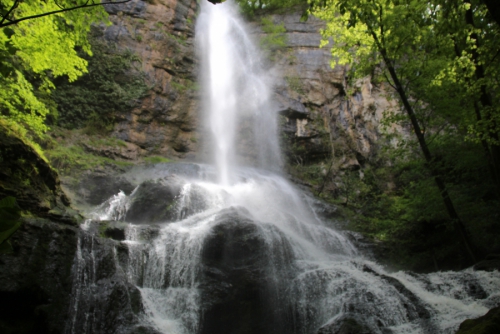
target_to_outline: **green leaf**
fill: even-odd
[[[10,196],[0,200],[0,245],[6,240],[20,227],[21,223],[19,220],[21,216],[20,209],[17,205],[15,198]]]

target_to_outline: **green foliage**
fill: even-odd
[[[271,60],[274,60],[287,46],[287,40],[285,34],[286,30],[283,23],[277,24],[274,23],[272,17],[265,17],[261,19],[261,25],[262,29],[265,34],[261,37],[260,41],[260,45],[262,49],[266,52]]]
[[[0,201],[0,253],[8,252],[12,250],[12,248],[8,240],[13,233],[21,226],[20,217],[21,217],[21,213],[20,209],[17,205],[16,201],[14,197],[9,196],[4,198]]]
[[[304,94],[304,90],[303,90],[301,81],[299,77],[295,76],[286,76],[285,79],[287,83],[289,88],[296,92],[300,94]]]
[[[167,158],[160,156],[151,156],[144,158],[144,161],[149,164],[166,163],[172,162],[171,161],[171,160]]]
[[[302,7],[303,9],[307,8],[308,0],[253,0],[249,1],[241,0],[236,0],[239,6],[242,13],[249,18],[253,18],[257,14],[261,12],[268,11],[274,11],[285,10],[289,8],[296,7]]]
[[[381,188],[367,172],[363,181],[371,190],[363,202],[351,204],[357,216],[357,228],[397,244],[403,249],[425,253],[437,264],[454,254],[462,254],[456,240],[460,239],[455,229],[460,227],[449,220],[439,192],[434,182],[437,177],[443,180],[458,214],[480,252],[486,252],[500,245],[499,234],[494,218],[499,214],[499,181],[495,175],[500,169],[498,150],[500,107],[498,41],[500,37],[500,26],[491,22],[481,1],[349,0],[330,0],[313,3],[312,14],[326,21],[322,45],[326,45],[333,38],[332,65],[349,65],[351,82],[368,75],[374,80],[393,87],[399,98],[406,97],[409,105],[403,106],[407,113],[385,112],[384,123],[388,130],[396,123],[403,127],[409,126],[409,115],[414,114],[416,118],[412,125],[431,152],[424,160],[416,142],[410,138],[398,138],[396,147],[390,148],[388,159],[393,165],[393,190]],[[440,239],[446,241],[444,246],[440,245]]]
[[[71,173],[76,173],[94,169],[94,168],[108,164],[114,165],[125,166],[131,165],[131,163],[119,161],[104,157],[98,156],[87,152],[79,145],[74,144],[66,146],[59,145],[52,149],[46,151],[46,154],[52,166],[60,172],[68,174]]]
[[[122,140],[112,137],[106,137],[102,138],[98,137],[95,137],[90,139],[89,143],[93,146],[100,147],[106,147],[104,146],[111,147],[115,147],[117,148],[122,147],[126,148],[127,146],[126,142]]]
[[[53,94],[54,101],[58,104],[59,115],[58,124],[67,128],[79,128],[87,126],[89,133],[103,133],[113,128],[115,115],[130,110],[136,104],[138,99],[144,96],[148,89],[142,74],[135,69],[133,63],[139,60],[131,51],[121,51],[103,41],[98,39],[99,30],[95,29],[90,37],[94,55],[88,59],[88,73],[75,82],[64,79],[56,81],[57,89]]]
[[[17,123],[23,126],[29,133],[39,136],[49,128],[43,123],[50,110],[38,97],[37,92],[50,93],[54,88],[53,79],[59,77],[66,76],[69,81],[73,81],[86,72],[87,61],[79,56],[77,52],[77,47],[85,54],[91,55],[90,45],[87,39],[87,35],[93,22],[107,21],[107,14],[99,5],[84,10],[72,11],[41,17],[35,19],[23,21],[0,30],[0,71],[2,75],[0,79],[0,117],[12,123]],[[13,14],[14,18],[25,17],[60,9],[55,2],[49,1],[45,2],[27,0],[19,3]],[[14,4],[14,0],[2,1],[2,8],[10,8]],[[76,1],[62,0],[59,5],[70,4],[74,5]],[[84,0],[77,0],[76,4],[83,4]]]

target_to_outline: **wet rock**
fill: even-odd
[[[64,328],[70,301],[71,289],[71,266],[76,249],[78,229],[69,226],[58,224],[39,219],[31,219],[23,222],[22,226],[11,238],[14,253],[6,254],[0,254],[0,333],[62,333]]]
[[[137,287],[129,282],[126,273],[121,266],[119,261],[120,245],[114,240],[103,238],[81,231],[78,238],[77,249],[74,255],[73,264],[71,269],[73,282],[71,292],[68,298],[70,302],[69,309],[71,313],[65,324],[65,332],[96,333],[127,333],[141,323],[140,319],[144,311],[140,292]]]
[[[131,196],[131,203],[125,217],[125,221],[133,223],[151,223],[172,221],[178,219],[178,213],[175,204],[175,200],[180,194],[184,181],[175,176],[170,176],[159,180],[153,181],[144,181]]]
[[[431,316],[428,310],[422,304],[419,298],[412,292],[403,285],[400,281],[395,278],[382,274],[378,273],[371,268],[366,265],[363,266],[363,271],[371,273],[379,277],[383,280],[392,285],[397,291],[408,299],[409,303],[405,304],[404,305],[407,313],[407,317],[412,320],[417,319],[429,319]]]
[[[127,223],[112,221],[113,222],[108,222],[103,232],[104,236],[112,239],[120,241],[125,240],[126,236],[125,230],[128,225]]]
[[[457,334],[495,334],[500,333],[500,307],[496,307],[487,312],[484,316],[474,319],[468,319],[461,323]]]
[[[201,290],[203,305],[203,316],[200,333],[205,334],[213,333],[228,334],[259,333],[287,333],[292,332],[291,312],[284,298],[279,300],[280,292],[271,273],[268,253],[269,248],[261,231],[246,211],[235,208],[231,208],[220,213],[216,218],[217,222],[210,235],[205,241],[202,253],[203,273],[204,278],[202,282]]]
[[[140,157],[141,150],[137,145],[130,143],[124,142],[124,146],[112,147],[108,146],[104,147],[98,147],[83,143],[84,149],[89,152],[96,155],[106,157],[111,159],[115,159],[136,160]]]
[[[495,270],[500,271],[500,254],[488,254],[485,259],[479,262],[473,266],[474,270],[479,270],[488,271],[490,272]]]
[[[373,332],[366,327],[360,319],[353,317],[348,316],[350,315],[346,315],[338,319],[333,322],[323,326],[318,330],[317,334],[372,334]]]
[[[86,204],[94,205],[98,205],[104,202],[121,191],[128,195],[135,189],[135,186],[122,176],[118,175],[109,174],[106,172],[101,172],[97,171],[83,176],[76,190],[76,196],[78,196],[77,200]]]
[[[10,129],[9,127],[0,121],[0,199],[9,196],[15,197],[18,204],[23,210],[30,212],[36,216],[48,218],[68,224],[72,225],[76,225],[81,218],[77,213],[69,208],[70,200],[62,190],[59,177],[56,172],[42,156],[40,156],[36,149]]]

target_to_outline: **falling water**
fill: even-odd
[[[93,214],[94,219],[130,221],[129,213],[151,189],[162,189],[169,194],[175,193],[174,199],[163,203],[161,220],[153,224],[127,224],[125,240],[120,243],[127,248],[127,264],[116,263],[126,275],[127,281],[139,289],[143,307],[142,322],[161,333],[175,334],[244,333],[311,334],[336,332],[344,321],[353,319],[371,333],[452,333],[464,319],[481,315],[500,302],[500,278],[497,273],[476,272],[471,270],[420,275],[405,272],[389,273],[377,263],[367,260],[345,236],[320,218],[312,208],[313,199],[300,191],[279,174],[280,159],[276,133],[276,116],[270,110],[270,80],[265,75],[257,50],[231,2],[214,6],[203,0],[196,30],[201,55],[207,119],[210,126],[216,166],[194,165],[187,171],[162,164],[130,175],[139,186],[128,196],[121,192],[97,208]],[[76,272],[82,284],[74,293],[76,297],[72,303],[76,313],[82,293],[94,286],[95,268],[94,249],[84,251],[79,243]],[[238,142],[242,140],[242,120],[252,120],[251,130],[258,168],[241,166],[237,153]],[[151,206],[161,203],[161,197],[150,197]]]
[[[201,3],[201,10],[196,29],[197,40],[201,61],[202,73],[201,77],[204,94],[204,113],[207,117],[213,141],[211,142],[220,183],[224,185],[232,184],[235,180],[234,169],[237,164],[237,143],[243,140],[252,142],[251,149],[256,156],[257,166],[268,169],[276,169],[281,165],[277,135],[277,115],[271,112],[271,101],[270,97],[272,81],[267,71],[264,70],[261,57],[237,12],[237,7],[230,2],[215,6],[205,1]],[[251,134],[244,138],[242,122],[247,120],[254,124],[250,129]]]

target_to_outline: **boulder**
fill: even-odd
[[[179,214],[175,202],[176,198],[180,195],[183,183],[182,179],[172,175],[161,179],[153,181],[146,181],[140,184],[138,188],[133,193],[130,198],[130,206],[125,217],[125,221],[140,224],[144,223],[167,222],[177,220]]]
[[[323,326],[318,330],[317,334],[372,334],[373,332],[366,327],[361,320],[355,317],[350,317],[349,315],[345,315],[337,319],[333,322]]]
[[[65,225],[57,224],[38,219],[24,221],[20,228],[10,239],[14,252],[7,254],[0,254],[0,333],[51,333],[63,332],[70,301],[69,297],[71,293],[71,273],[73,258],[76,251],[78,229]]]
[[[34,215],[73,225],[76,225],[81,218],[79,214],[70,208],[70,200],[62,190],[59,177],[57,173],[35,147],[30,144],[25,138],[11,129],[3,120],[0,124],[0,199],[9,196],[14,196],[21,209],[30,212]]]
[[[500,307],[496,307],[487,312],[484,316],[474,319],[470,319],[466,320],[460,324],[457,334],[495,334],[500,333]]]
[[[98,205],[104,202],[121,191],[128,195],[135,189],[135,186],[122,176],[103,173],[97,171],[83,176],[76,190],[77,201],[92,205]]]
[[[291,309],[281,294],[283,292],[273,276],[267,253],[270,251],[260,227],[256,224],[245,210],[237,208],[231,208],[221,212],[216,218],[216,224],[210,235],[205,241],[202,253],[203,277],[201,288],[202,311],[203,315],[200,333],[207,334],[216,333],[220,334],[281,333],[292,333],[292,318]]]
[[[479,270],[488,271],[490,272],[495,270],[500,271],[500,254],[488,254],[485,259],[479,262],[473,266],[474,270]]]

